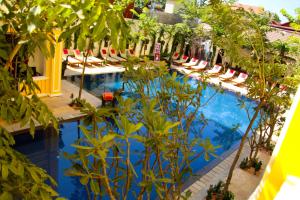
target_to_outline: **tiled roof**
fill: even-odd
[[[241,8],[245,10],[245,11],[252,12],[257,13],[255,14],[260,14],[264,12],[265,11],[263,7],[261,7],[249,5],[237,3],[235,3],[233,7],[233,9],[237,9]]]
[[[270,42],[272,42],[278,40],[285,41],[291,36],[295,36],[300,37],[300,34],[296,32],[286,31],[287,30],[274,29],[274,30],[267,33],[267,37]]]

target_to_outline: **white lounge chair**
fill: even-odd
[[[126,52],[128,56],[133,57],[135,56],[135,53],[133,49],[126,49]]]
[[[198,65],[195,66],[191,66],[192,71],[193,70],[197,70],[195,71],[199,70],[203,70],[207,67],[208,63],[209,62],[201,60]]]
[[[119,63],[119,60],[116,59],[111,57],[108,55],[108,51],[107,48],[102,48],[100,52],[101,55],[103,59],[109,61],[107,62],[115,63]]]
[[[88,58],[92,61],[90,62],[95,63],[103,64],[104,60],[101,59],[96,57],[95,55],[94,57],[94,54],[92,50],[88,50],[89,56],[88,54]]]
[[[222,80],[227,80],[232,79],[236,72],[236,71],[232,69],[228,69],[225,74],[220,75],[219,78]]]
[[[125,50],[121,50],[120,52],[120,56],[125,59],[129,58],[127,56],[127,51]]]
[[[92,52],[90,49],[88,52],[89,54],[87,58],[86,63],[89,65],[102,65],[103,61],[104,60],[102,60],[91,55],[89,55],[93,53]],[[85,58],[80,50],[76,49],[77,50],[73,50],[76,60],[77,59],[83,62],[85,61]]]
[[[118,56],[117,54],[117,50],[116,50],[112,48],[110,48],[109,53],[110,57],[111,57],[121,62],[125,62],[127,60],[123,58]]]
[[[186,63],[189,58],[188,56],[184,55],[183,54],[179,60],[174,60],[173,63],[177,65],[181,65],[185,63]]]
[[[187,63],[181,64],[185,67],[189,67],[196,66],[199,61],[197,58],[193,58]]]
[[[63,49],[63,60],[65,60],[66,61],[68,65],[72,66],[76,65],[75,66],[79,67],[79,65],[83,63],[83,62],[71,56],[70,51],[67,49]]]
[[[211,69],[205,72],[210,75],[214,75],[219,74],[222,68],[222,66],[218,65],[213,65],[215,66]]]
[[[232,81],[234,85],[238,85],[244,83],[248,77],[248,74],[244,73],[240,73],[238,77],[233,79],[232,80]]]

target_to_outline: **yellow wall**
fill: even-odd
[[[300,177],[300,119],[300,87],[294,99],[293,104],[288,116],[285,124],[275,148],[262,180],[260,184],[250,199],[265,200],[270,200],[274,199],[280,190],[281,186],[286,180],[287,176]]]
[[[46,59],[46,67],[45,69],[44,76],[33,77],[34,80],[40,88],[41,92],[37,93],[41,96],[49,95],[50,96],[56,96],[61,95],[61,81],[62,61],[62,56],[63,44],[61,41],[60,43],[56,41],[55,44],[55,50],[54,57],[52,58],[50,57]],[[59,35],[60,31],[56,30],[54,31],[56,40],[58,40]]]

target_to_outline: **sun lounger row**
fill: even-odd
[[[214,65],[214,67],[213,68],[206,71],[205,72],[206,74],[210,76],[214,76],[219,75],[220,80],[225,81],[230,80],[236,85],[238,85],[244,83],[248,77],[248,74],[241,72],[238,77],[234,78],[236,71],[232,69],[228,69],[225,74],[218,75],[223,67],[219,65]],[[180,53],[176,52],[172,55],[173,63],[176,65],[178,65],[191,70],[196,71],[204,70],[208,66],[208,62],[203,60],[202,59],[199,63],[199,59],[195,58],[191,58],[189,62],[186,61],[190,58],[188,56],[184,55],[183,54],[179,60],[179,54]]]
[[[81,52],[77,49],[72,51],[67,49],[63,49],[63,60],[67,61],[68,65],[75,66],[79,66],[84,63],[85,59],[82,52]],[[94,56],[92,51],[90,51],[86,53],[88,53],[88,56],[86,60],[86,64],[91,66],[92,65],[97,65],[99,66],[103,64],[103,60],[98,58]]]
[[[233,82],[235,84],[233,85],[238,85],[244,83],[248,77],[248,74],[241,72],[238,77],[234,78],[234,76],[236,73],[236,71],[232,69],[228,69],[225,74],[223,74],[219,75],[219,79],[223,81],[225,81],[229,80]],[[207,71],[207,74],[214,75],[218,75],[220,71],[223,68],[219,65],[215,65],[212,69]]]
[[[98,66],[102,65],[105,61],[109,62],[113,64],[117,64],[118,63],[127,61],[128,57],[134,56],[134,53],[132,49],[127,49],[119,52],[121,56],[118,56],[118,51],[112,48],[103,48],[100,50],[100,54],[102,58],[103,59],[98,58],[93,55],[93,51],[89,50],[88,51],[88,56],[86,62],[87,65],[90,66],[94,65]],[[65,49],[63,51],[63,60],[67,61],[68,65],[78,66],[83,64],[85,60],[84,61],[85,58],[82,52],[81,52],[77,49],[73,50]]]
[[[225,74],[223,74],[219,75],[220,72],[222,68],[223,67],[219,65],[215,65],[213,68],[205,72],[209,75],[218,75],[219,79],[223,81],[226,81],[230,80],[235,85],[239,85],[245,82],[248,77],[248,74],[241,72],[238,77],[234,78],[234,76],[236,73],[236,71],[232,69],[228,69]]]
[[[116,50],[112,48],[102,48],[100,52],[102,58],[112,63],[116,63],[123,62],[127,61],[127,55],[126,53],[127,49],[126,51],[122,51],[120,52],[120,56],[118,56],[118,54],[117,50]],[[128,52],[130,52],[129,49]]]

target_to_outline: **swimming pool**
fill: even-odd
[[[76,150],[70,145],[83,135],[78,128],[78,122],[67,122],[62,124],[61,131],[58,136],[52,133],[52,130],[42,131],[38,131],[34,141],[27,135],[20,135],[16,137],[16,148],[25,154],[35,163],[39,166],[47,170],[49,174],[53,176],[57,180],[58,184],[57,190],[61,196],[71,199],[86,199],[86,194],[84,188],[80,183],[78,178],[64,176],[64,170],[71,166],[70,161],[64,158],[61,153],[66,152],[71,153]],[[217,149],[216,154],[220,155],[230,150],[233,146],[237,144],[241,134],[246,128],[249,122],[246,111],[238,106],[239,102],[238,97],[233,93],[224,91],[224,93],[218,93],[202,110],[207,120],[207,124],[204,129],[201,138],[210,138],[214,145],[221,145],[221,148]],[[115,91],[123,87],[122,74],[109,74],[105,75],[85,76],[85,89],[98,96],[104,91]],[[201,157],[191,164],[191,168],[196,172],[202,169],[213,161],[213,159],[207,162]],[[134,154],[140,148],[139,144],[133,141],[132,148],[132,162],[138,161],[139,156]],[[202,98],[209,98],[216,90],[212,87],[207,87]],[[201,121],[195,121],[192,125],[194,130],[201,128]],[[254,106],[255,102],[249,100],[244,97],[239,98],[243,98],[248,106]],[[194,85],[197,80],[189,79],[189,84]],[[75,82],[79,81],[79,77],[70,77]],[[238,123],[239,129],[233,129]],[[199,148],[194,148],[193,151],[199,151]]]

